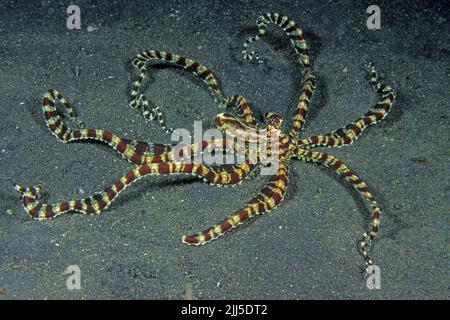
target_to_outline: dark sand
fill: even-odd
[[[124,137],[157,142],[171,142],[155,123],[145,124],[139,111],[128,108],[130,84],[136,75],[129,60],[144,48],[165,50],[195,58],[216,72],[226,95],[240,93],[250,100],[259,116],[270,110],[290,117],[298,95],[301,72],[284,32],[271,25],[266,39],[254,45],[266,62],[260,66],[242,60],[241,43],[257,31],[255,21],[259,14],[274,10],[290,16],[302,26],[309,44],[318,82],[304,134],[324,133],[337,128],[363,114],[377,100],[361,67],[365,60],[374,62],[385,82],[396,89],[398,96],[391,114],[380,124],[367,130],[353,146],[330,150],[365,180],[384,209],[381,229],[372,255],[376,265],[381,266],[381,290],[368,290],[360,274],[362,260],[356,251],[356,241],[367,227],[370,214],[355,191],[328,169],[297,161],[291,163],[289,193],[279,208],[236,229],[219,240],[199,248],[181,244],[180,235],[203,230],[238,209],[260,189],[266,179],[259,176],[235,188],[215,188],[188,177],[149,177],[130,187],[100,216],[67,214],[48,222],[36,222],[26,215],[10,181],[0,179],[0,299],[76,299],[117,298],[183,299],[190,285],[194,299],[246,298],[251,299],[313,299],[448,298],[449,126],[449,8],[438,2],[408,1],[376,1],[382,11],[381,30],[371,31],[366,28],[366,8],[373,1],[312,1],[242,2],[227,6],[220,1],[179,1],[169,4],[147,1],[114,2],[76,1],[82,12],[82,30],[66,29],[66,1],[0,1],[0,157],[1,177],[27,186],[41,182],[50,201],[86,196],[111,184],[131,167],[109,147],[93,143],[60,144],[46,127],[40,109],[42,95],[49,88],[58,89],[73,102],[80,116],[90,128],[106,128]],[[198,117],[205,119],[204,128],[212,127],[212,117],[219,111],[202,83],[188,73],[174,68],[154,68],[146,92],[151,100],[160,104],[172,126],[190,128]],[[67,290],[64,272],[70,264],[81,267],[82,290]],[[99,29],[88,33],[88,25]]]

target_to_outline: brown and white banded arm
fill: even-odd
[[[395,98],[395,93],[392,88],[378,81],[375,67],[370,64],[370,83],[375,91],[380,97],[378,102],[362,117],[359,118],[346,126],[326,134],[320,135],[315,135],[305,138],[299,139],[299,145],[304,148],[317,147],[339,147],[352,144],[368,126],[373,125],[383,120],[390,111]]]
[[[359,250],[365,261],[365,266],[366,270],[372,263],[372,261],[368,254],[367,249],[376,235],[379,227],[381,208],[369,190],[365,182],[354,173],[341,161],[335,157],[327,153],[310,150],[307,150],[299,148],[297,151],[297,158],[301,160],[314,162],[325,166],[332,169],[350,183],[368,203],[372,209],[372,217],[370,223],[370,230],[364,234],[360,242]]]
[[[279,162],[276,174],[272,176],[268,183],[266,183],[260,192],[241,209],[237,211],[226,219],[219,223],[197,234],[182,237],[182,242],[191,245],[203,245],[211,241],[216,239],[225,233],[241,224],[246,220],[257,215],[265,213],[270,211],[279,205],[283,199],[286,191],[288,179],[287,172],[287,167],[285,163]]]
[[[127,187],[134,182],[146,176],[155,175],[187,174],[201,178],[212,185],[231,185],[240,183],[250,173],[254,166],[246,164],[218,167],[210,167],[196,163],[172,162],[154,163],[147,165],[138,166],[128,172],[121,178],[112,185],[103,191],[86,198],[66,201],[50,204],[40,200],[41,185],[37,185],[32,187],[24,187],[18,184],[14,185],[14,189],[21,195],[24,208],[27,213],[32,217],[39,220],[50,219],[67,212],[74,211],[86,214],[97,214],[106,209],[119,194]]]
[[[297,138],[299,133],[302,129],[305,122],[309,106],[310,101],[315,89],[316,83],[316,79],[313,73],[310,71],[305,74],[303,80],[303,84],[299,98],[299,101],[296,108],[293,118],[292,128],[290,129],[288,134],[292,138]]]

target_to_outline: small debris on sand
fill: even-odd
[[[193,285],[191,281],[187,281],[185,284],[185,291],[184,300],[193,300]]]
[[[97,30],[98,30],[98,28],[90,25],[87,27],[87,31],[89,32],[93,32]]]
[[[342,71],[343,75],[346,76],[347,76],[349,72],[348,67],[344,67]]]

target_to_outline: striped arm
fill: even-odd
[[[365,260],[365,266],[366,270],[373,263],[367,252],[367,248],[375,237],[379,227],[379,222],[381,211],[380,207],[368,189],[366,183],[355,174],[343,163],[340,160],[329,154],[310,150],[298,149],[297,156],[300,160],[316,162],[332,169],[347,180],[359,193],[365,200],[367,200],[372,209],[373,215],[370,224],[370,229],[368,232],[364,233],[360,243],[359,251]]]
[[[151,154],[145,164],[171,162],[199,163],[204,162],[204,158],[207,153],[222,153],[224,157],[228,154],[244,154],[248,155],[248,149],[237,143],[232,139],[217,139],[215,140],[205,140],[188,145],[165,146],[166,150],[159,155]],[[224,164],[204,165],[196,171],[196,175],[211,185],[220,186],[234,186],[241,183],[257,166],[253,160],[247,156],[243,163],[229,164]],[[225,157],[217,160],[223,160],[225,163]]]
[[[189,145],[173,146],[169,148],[159,156],[152,155],[149,159],[148,164],[156,162],[176,162],[197,163],[204,161],[203,156],[207,153],[217,153],[222,152],[225,157],[226,153],[238,154],[236,153],[248,153],[246,148],[240,145],[233,140],[221,139],[215,140],[204,140],[200,142]],[[196,175],[211,185],[222,186],[233,186],[241,183],[257,166],[252,160],[247,158],[243,163],[230,164],[204,165],[196,171]],[[200,155],[200,159],[196,158]]]
[[[226,219],[218,224],[200,233],[182,237],[182,242],[191,245],[203,245],[219,237],[225,233],[241,224],[246,220],[256,215],[268,212],[280,204],[284,197],[287,185],[287,168],[284,163],[280,163],[277,172],[255,197],[242,208]]]
[[[157,120],[162,130],[167,134],[171,134],[174,130],[173,128],[167,126],[163,115],[158,105],[151,106],[150,108],[148,100],[146,96],[141,94],[135,98],[130,104],[134,109],[138,108],[140,105],[142,108],[142,114],[146,122]]]
[[[193,157],[197,154],[205,152],[212,152],[212,150],[230,152],[244,152],[241,147],[225,139],[202,141],[189,145],[184,146],[154,143],[148,143],[119,137],[110,131],[99,129],[89,129],[73,130],[67,126],[61,117],[57,112],[55,102],[59,102],[68,110],[70,119],[80,125],[84,126],[81,121],[77,118],[74,110],[68,101],[56,90],[49,90],[45,95],[43,101],[43,111],[46,123],[51,132],[61,141],[65,143],[73,142],[90,139],[107,144],[113,148],[127,160],[136,165],[141,165],[162,162],[170,162],[174,161],[174,150],[177,150],[177,161],[192,161]],[[183,155],[190,155],[188,157]]]
[[[245,179],[249,177],[253,170],[258,166],[246,162],[241,164],[226,165],[216,166],[203,166],[196,171],[196,175],[201,178],[202,178],[204,182],[208,183],[212,186],[235,186],[241,183]]]
[[[127,186],[143,177],[150,175],[188,174],[203,178],[204,180],[213,184],[230,185],[239,183],[251,170],[253,167],[245,164],[230,167],[216,168],[215,167],[209,168],[201,164],[189,163],[175,163],[155,163],[148,165],[138,166],[128,172],[119,180],[105,190],[87,198],[60,202],[59,203],[49,204],[39,200],[41,190],[41,186],[25,187],[17,184],[13,187],[21,196],[25,211],[32,217],[39,220],[50,219],[67,212],[74,211],[86,214],[97,214],[106,209],[112,202]]]
[[[316,82],[316,78],[312,72],[307,72],[304,77],[303,82],[303,86],[300,95],[299,99],[293,119],[293,123],[292,127],[288,133],[291,138],[297,138],[300,131],[303,127],[306,117],[308,110],[309,104],[315,88]]]
[[[42,108],[47,126],[49,127],[52,132],[58,139],[62,140],[65,134],[64,128],[67,130],[67,127],[62,123],[62,127],[59,126],[59,124],[55,126],[55,129],[58,128],[58,133],[53,130],[50,126],[53,122],[62,121],[56,110],[55,103],[57,101],[67,110],[69,119],[73,122],[80,128],[85,128],[84,123],[78,117],[75,111],[68,100],[62,96],[60,92],[54,89],[50,89],[44,94]]]
[[[257,18],[256,22],[258,26],[259,30],[257,35],[248,39],[244,43],[242,53],[244,55],[244,59],[251,60],[261,63],[262,61],[257,52],[253,51],[249,53],[247,51],[250,44],[262,38],[266,33],[266,26],[271,23],[275,24],[283,29],[286,33],[295,51],[299,56],[299,61],[304,68],[308,68],[310,66],[310,62],[308,54],[308,47],[303,35],[302,31],[298,24],[297,24],[286,16],[283,16],[277,13],[267,13]]]
[[[204,140],[190,144],[161,145],[164,149],[161,148],[160,152],[156,158],[154,153],[150,155],[146,163],[163,162],[185,162],[183,161],[202,162],[197,157],[207,154],[218,153],[226,154],[227,152],[232,153],[245,152],[245,147],[230,138],[223,139],[218,139]]]
[[[133,89],[131,95],[133,101],[137,96],[137,92],[141,85],[142,80],[146,78],[146,66],[149,61],[153,60],[166,61],[174,64],[192,73],[197,76],[206,84],[222,107],[226,107],[226,101],[221,90],[217,79],[214,74],[210,69],[193,59],[168,52],[155,50],[145,50],[134,58],[132,63],[141,73],[138,80],[133,85]]]
[[[53,218],[64,213],[71,211],[75,211],[87,214],[96,214],[107,208],[111,203],[127,186],[145,176],[150,175],[154,175],[176,173],[181,173],[185,172],[190,173],[193,171],[193,164],[189,165],[168,163],[161,163],[142,166],[137,167],[127,173],[119,180],[102,192],[97,193],[90,197],[82,199],[66,201],[53,204],[48,204],[38,200],[41,186],[26,188],[19,185],[13,186],[22,197],[23,204],[26,211],[31,217],[41,220]]]
[[[227,101],[223,95],[218,82],[213,72],[208,68],[193,59],[178,55],[169,52],[154,50],[145,50],[133,59],[132,64],[138,69],[140,73],[137,80],[133,84],[131,94],[131,99],[130,106],[135,109],[142,105],[143,110],[143,114],[146,120],[153,120],[157,118],[161,126],[165,132],[169,133],[174,130],[166,127],[162,114],[158,106],[151,108],[149,106],[148,100],[145,95],[139,94],[139,90],[144,80],[147,76],[147,63],[153,60],[166,61],[174,64],[184,69],[189,71],[200,78],[208,87],[211,91],[215,100],[221,107],[226,107]]]
[[[56,90],[50,90],[44,95],[42,109],[47,126],[54,136],[59,140],[65,143],[79,141],[88,139],[106,143],[114,149],[130,162],[137,165],[143,164],[153,157],[157,157],[167,149],[169,145],[157,144],[150,144],[139,141],[121,138],[110,131],[99,129],[89,129],[73,130],[67,126],[57,111],[55,103],[58,102],[68,110],[70,119],[75,122],[80,126],[84,126],[81,121],[76,116],[75,112],[68,101]]]
[[[248,102],[243,96],[239,95],[235,95],[228,98],[228,107],[231,107],[243,121],[249,125],[253,126],[257,126],[257,125],[253,112],[250,107]]]
[[[342,128],[323,135],[316,135],[304,138],[299,140],[299,146],[304,147],[339,147],[352,144],[368,126],[373,125],[384,119],[389,112],[395,99],[395,93],[392,88],[382,83],[377,80],[377,73],[374,66],[370,64],[370,83],[376,92],[380,97],[379,101],[362,117],[356,120]]]

